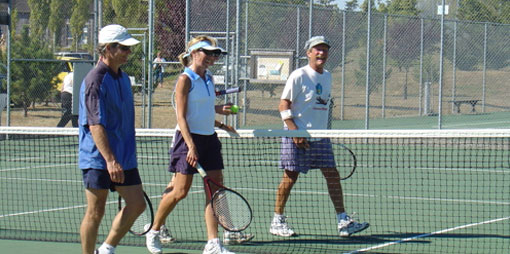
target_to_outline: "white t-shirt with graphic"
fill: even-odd
[[[315,71],[308,65],[307,65],[292,72],[287,81],[281,97],[281,99],[286,99],[291,101],[291,109],[294,121],[298,128],[299,129],[327,129],[328,119],[328,114],[331,101],[331,74],[325,69],[322,74]]]

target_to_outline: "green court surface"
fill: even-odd
[[[493,113],[477,113],[449,115],[443,116],[441,122],[441,129],[465,129],[488,128],[510,128],[510,112],[495,112]],[[369,129],[438,129],[438,122],[439,120],[437,115],[432,115],[430,116],[414,116],[391,118],[393,117],[381,118],[379,116],[369,119]],[[337,120],[338,116],[334,116],[335,118],[332,123],[332,129],[365,129],[365,120]],[[282,122],[277,122],[270,125],[267,124],[254,126],[253,128],[260,129],[282,129]]]
[[[431,138],[421,137],[405,138],[360,136],[356,138],[345,137],[340,133],[332,133],[332,141],[344,143],[356,154],[358,167],[352,177],[342,182],[346,208],[349,213],[356,212],[356,219],[372,224],[367,230],[349,238],[340,238],[337,234],[335,213],[321,172],[316,170],[301,176],[293,190],[284,213],[299,236],[284,238],[269,234],[276,190],[282,173],[278,168],[280,137],[222,138],[225,167],[225,184],[242,193],[253,206],[254,219],[247,232],[255,234],[253,241],[245,245],[228,247],[233,251],[247,253],[354,253],[364,251],[368,253],[504,253],[510,245],[510,136],[483,138],[473,137]],[[77,140],[75,136],[29,136],[23,135],[0,139],[0,189],[2,196],[0,203],[0,239],[17,239],[79,243],[79,226],[85,207],[80,171],[77,167]],[[184,253],[188,250],[200,251],[205,243],[205,229],[203,219],[204,195],[201,179],[196,175],[189,196],[179,204],[167,220],[167,225],[178,241],[166,247]],[[160,196],[171,176],[166,170],[169,158],[168,153],[171,136],[138,136],[138,159],[145,190],[151,198],[154,206],[158,206]],[[122,241],[118,253],[146,253],[145,248],[131,248],[126,246],[144,246],[144,238],[128,234]],[[117,211],[117,193],[111,193],[98,241],[104,240],[111,218]],[[79,249],[78,244],[27,242],[27,246],[35,244]],[[1,241],[0,246],[9,244],[13,241]]]
[[[2,253],[14,253],[31,254],[54,253],[56,254],[61,253],[81,253],[81,247],[79,243],[67,243],[53,242],[31,241],[7,240],[0,240],[0,248],[2,251]],[[127,246],[119,246],[116,250],[117,253],[128,254],[133,254],[148,253],[145,247]],[[165,249],[164,254],[195,254],[202,253],[201,251],[185,250],[187,251],[179,250]]]

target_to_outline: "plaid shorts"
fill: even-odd
[[[302,149],[297,147],[292,138],[288,137],[282,137],[281,152],[281,158],[279,164],[280,168],[290,171],[300,172],[306,174],[310,169],[325,168],[334,168],[336,165],[331,144],[330,139],[326,138],[315,141],[308,141],[310,147],[307,149]]]

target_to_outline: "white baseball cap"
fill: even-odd
[[[323,36],[313,36],[315,37],[311,37],[305,44],[305,50],[309,50],[315,46],[322,44],[324,44],[330,47],[330,44],[328,40]]]
[[[101,44],[116,43],[126,46],[132,46],[137,44],[141,42],[140,41],[132,37],[128,32],[126,28],[120,25],[114,24],[110,25],[108,25],[104,27],[100,30],[98,38],[98,42]]]

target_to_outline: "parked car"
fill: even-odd
[[[60,57],[71,57],[81,59],[89,60],[93,60],[93,56],[86,52],[59,52],[55,53],[55,56]]]

